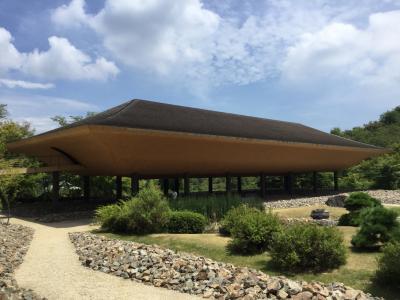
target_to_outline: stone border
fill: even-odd
[[[339,192],[338,194],[322,196],[310,197],[295,198],[286,200],[281,200],[264,202],[264,206],[268,209],[269,208],[285,208],[304,207],[325,204],[329,198],[333,198],[341,194]],[[366,190],[368,191],[363,191],[376,198],[384,204],[393,204],[400,205],[400,190]]]
[[[217,262],[207,258],[185,253],[177,252],[154,245],[149,245],[107,238],[89,233],[70,233],[69,236],[83,265],[94,270],[99,271],[146,284],[152,285],[212,299],[285,299],[310,300],[314,299],[325,300],[341,299],[356,300],[362,300],[383,299],[374,297],[361,291],[350,288],[341,283],[324,284],[319,282],[294,281],[282,276],[270,276],[258,270],[236,267],[231,264]]]
[[[4,225],[6,224],[0,224],[0,299],[30,299],[34,300],[39,299],[45,299],[38,296],[31,290],[20,288],[14,278],[14,270],[23,262],[23,258],[28,250],[34,233],[34,230],[25,226],[14,224]]]

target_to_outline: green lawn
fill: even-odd
[[[272,275],[283,275],[271,266],[269,253],[251,256],[232,255],[227,252],[225,247],[230,238],[220,236],[216,234],[153,234],[144,236],[128,235],[122,235],[107,233],[99,233],[111,238],[133,241],[148,244],[156,244],[168,248],[179,251],[187,252],[202,256],[208,257],[214,260],[231,263],[238,266],[245,266],[261,270]],[[377,296],[382,296],[388,299],[398,299],[397,293],[386,288],[377,287],[371,284],[371,279],[377,266],[376,259],[380,254],[376,252],[357,252],[352,249],[350,242],[351,238],[355,233],[358,228],[350,227],[338,227],[344,236],[345,242],[348,248],[348,255],[347,264],[338,269],[328,272],[316,274],[306,273],[293,275],[282,274],[292,278],[309,281],[313,280],[325,282],[332,282],[337,281],[342,282],[351,287],[369,292]],[[307,217],[314,207],[299,208],[279,209],[273,210],[281,216],[290,217]],[[345,209],[335,208],[327,208],[335,218],[346,212]],[[400,213],[400,206],[396,208]]]

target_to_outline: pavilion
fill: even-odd
[[[90,198],[90,176],[116,176],[116,197],[120,199],[122,190],[121,177],[126,176],[131,177],[133,194],[139,190],[139,179],[163,178],[165,192],[169,188],[167,179],[175,178],[174,190],[179,190],[179,179],[184,178],[184,193],[188,194],[190,190],[189,181],[191,177],[209,177],[209,192],[212,192],[212,177],[226,177],[226,191],[231,192],[231,179],[236,176],[238,190],[241,191],[241,176],[260,176],[260,195],[265,198],[266,185],[265,180],[266,176],[284,176],[285,188],[290,192],[292,188],[293,174],[313,171],[314,191],[316,190],[316,172],[334,172],[334,187],[338,190],[338,172],[369,158],[388,152],[386,149],[354,141],[326,133],[300,124],[173,105],[142,100],[133,100],[66,126],[8,144],[9,151],[37,158],[46,166],[37,170],[29,170],[25,172],[51,172],[53,176],[53,197],[57,202],[59,191],[59,172],[67,172],[82,175],[84,182],[84,198]]]

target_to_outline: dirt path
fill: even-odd
[[[73,246],[68,237],[68,232],[86,231],[91,229],[87,221],[73,221],[45,224],[41,224],[13,218],[12,223],[21,224],[35,229],[35,233],[29,249],[24,261],[16,271],[15,278],[21,287],[33,289],[38,294],[49,299],[127,299],[163,299],[168,300],[195,299],[199,298],[169,290],[145,285],[89,269],[82,266],[79,261]]]

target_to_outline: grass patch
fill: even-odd
[[[303,207],[287,208],[277,209],[273,209],[273,212],[277,213],[280,217],[291,218],[310,218],[311,211],[315,209],[325,209],[329,211],[330,213],[330,218],[334,219],[338,219],[343,214],[347,213],[347,210],[345,208],[335,207],[330,207],[326,205],[312,205],[314,206]]]

